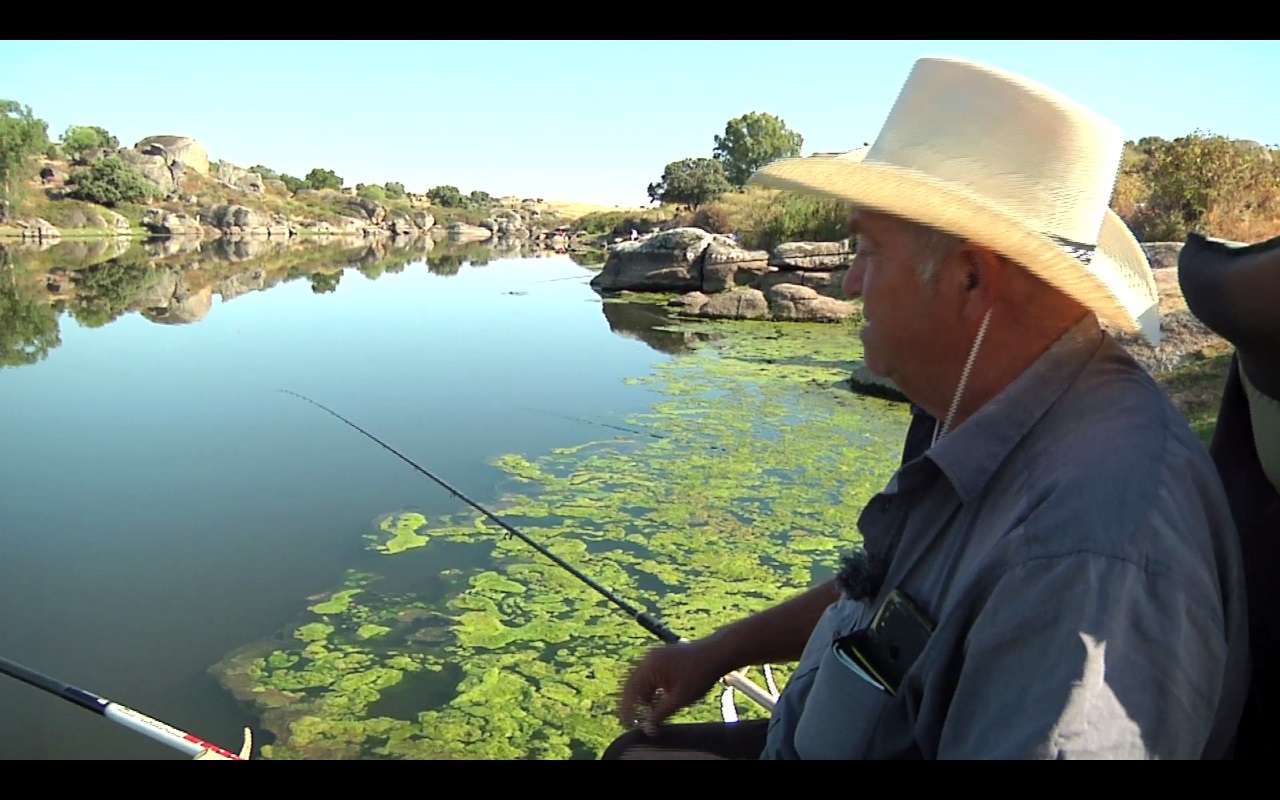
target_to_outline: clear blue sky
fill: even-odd
[[[774,113],[804,136],[803,153],[849,149],[874,138],[914,60],[927,54],[971,58],[1027,75],[1080,100],[1121,125],[1128,138],[1183,135],[1197,129],[1270,144],[1280,141],[1280,115],[1264,93],[1280,76],[1280,48],[1274,42],[1061,42],[584,41],[451,41],[403,42],[9,41],[0,46],[0,97],[28,103],[58,137],[70,124],[101,125],[129,146],[149,134],[188,135],[204,143],[211,157],[244,166],[260,164],[301,177],[317,165],[335,170],[349,185],[400,180],[412,192],[443,184],[507,195],[622,205],[647,205],[646,188],[673,159],[711,155],[714,138],[731,118],[753,110]]]

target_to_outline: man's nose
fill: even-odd
[[[862,291],[863,279],[865,272],[865,267],[860,260],[855,256],[851,264],[847,269],[842,284],[843,293],[852,298],[860,296]]]

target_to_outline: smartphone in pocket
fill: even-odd
[[[906,594],[895,588],[890,594],[869,625],[837,640],[834,646],[838,659],[849,668],[892,695],[896,695],[905,675],[925,648],[935,625]]]

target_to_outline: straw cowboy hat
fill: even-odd
[[[1094,311],[1099,319],[1127,332],[1140,332],[1154,345],[1159,345],[1158,293],[1146,254],[1122,220],[1108,208],[1123,154],[1122,130],[1071,99],[1017,75],[969,61],[925,57],[916,62],[874,144],[841,154],[781,159],[758,170],[749,184],[836,198],[948,232],[1001,253]]]

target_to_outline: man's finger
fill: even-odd
[[[636,715],[638,706],[648,707],[654,694],[654,685],[638,671],[632,673],[625,684],[621,693],[618,712],[619,720],[624,727],[631,727],[637,723]]]
[[[655,733],[657,727],[664,723],[670,716],[679,711],[682,705],[671,692],[660,692],[656,696],[649,710],[645,726],[648,732]]]

